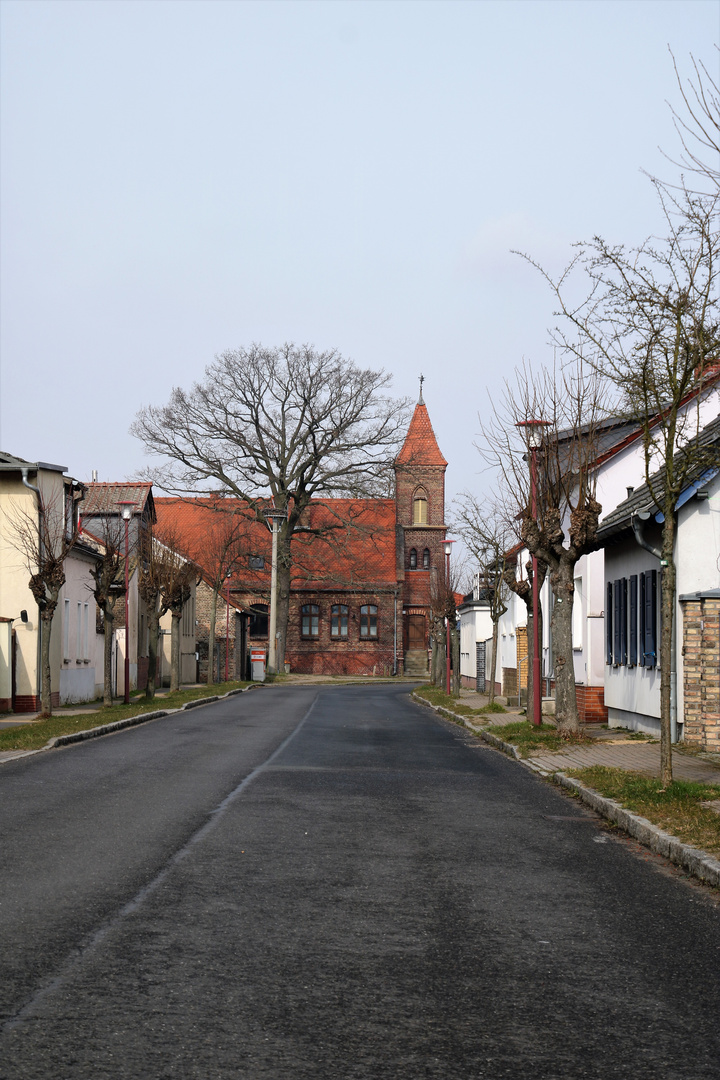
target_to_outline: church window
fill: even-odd
[[[430,568],[430,553],[428,548],[425,548],[423,552],[423,561],[422,563],[424,571]]]
[[[307,637],[314,638],[319,636],[319,607],[315,604],[302,605],[301,612],[301,632],[303,637]]]
[[[360,634],[361,638],[377,638],[378,634],[377,605],[365,605],[360,607]]]
[[[415,548],[411,548],[409,555],[409,569],[413,570],[417,569],[417,551]]]
[[[428,520],[428,507],[426,495],[424,491],[418,491],[413,500],[413,525],[420,525],[427,524]]]
[[[339,638],[337,637],[347,638],[348,634],[348,607],[344,605],[333,605],[331,615],[331,637]]]

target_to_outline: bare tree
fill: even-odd
[[[674,124],[682,150],[677,160],[665,155],[683,174],[701,178],[704,183],[705,195],[708,191],[716,193],[720,187],[720,88],[703,63],[690,56],[695,78],[684,82],[679,72],[674,54],[669,49],[684,108],[683,116],[670,104]]]
[[[537,572],[537,596],[538,642],[543,643],[543,614],[541,592],[547,573],[547,566],[543,561],[528,559],[523,568],[520,564],[521,550],[506,553],[503,578],[509,590],[515,593],[525,604],[527,615],[527,636],[529,651],[534,648],[534,622],[536,615],[534,609],[533,575]],[[528,712],[534,699],[534,664],[528,663],[527,690]],[[522,549],[522,544],[516,546]]]
[[[508,584],[505,578],[507,553],[512,544],[513,537],[504,513],[491,502],[481,502],[472,493],[464,492],[456,502],[456,527],[476,564],[481,597],[488,604],[492,625],[492,668],[489,673],[490,684],[489,701],[494,703],[498,645],[498,629],[500,620],[507,611]]]
[[[103,616],[104,653],[103,668],[103,706],[112,706],[112,649],[114,637],[116,604],[119,598],[125,594],[124,577],[124,558],[122,540],[122,527],[118,519],[109,516],[102,519],[101,536],[88,535],[93,546],[100,554],[99,561],[92,567],[91,572],[94,584],[90,587],[97,605]]]
[[[504,498],[519,509],[521,542],[546,566],[555,600],[551,622],[555,666],[556,718],[558,729],[565,734],[576,734],[580,730],[575,687],[572,645],[572,611],[574,595],[574,567],[582,555],[594,549],[601,506],[595,498],[594,460],[597,455],[598,428],[605,406],[598,377],[584,374],[580,367],[532,372],[527,365],[516,371],[515,385],[506,384],[502,400],[496,404],[492,418],[483,427],[482,453],[501,472]],[[534,497],[531,473],[532,452],[528,431],[540,432]],[[543,427],[529,428],[523,425],[529,420],[545,422]]]
[[[564,322],[555,332],[555,341],[587,367],[613,383],[621,410],[642,428],[646,479],[654,503],[663,515],[661,558],[663,569],[661,590],[661,773],[664,784],[672,781],[671,732],[671,662],[676,583],[674,554],[676,531],[675,506],[689,476],[710,452],[699,440],[701,421],[700,405],[708,382],[716,373],[720,344],[720,314],[718,291],[720,280],[720,237],[717,214],[720,195],[702,196],[683,188],[678,196],[655,181],[666,226],[666,237],[647,241],[635,249],[610,245],[600,238],[582,246],[558,282],[541,271],[555,293]],[[582,302],[568,299],[572,271],[581,271],[587,280],[587,292]],[[664,481],[660,486],[653,479],[659,468]]]
[[[430,591],[430,611],[429,615],[431,648],[431,682],[436,686],[446,687],[447,679],[447,653],[448,635],[450,640],[451,674],[451,695],[458,696],[460,688],[460,634],[455,592],[463,571],[462,565],[452,565],[449,578],[446,573],[432,576]]]
[[[222,353],[206,370],[205,379],[189,392],[175,387],[167,406],[142,408],[131,430],[151,453],[167,460],[154,481],[169,492],[214,495],[224,491],[243,499],[260,518],[270,496],[276,508],[288,511],[278,535],[278,666],[284,663],[292,567],[291,538],[313,497],[370,494],[386,489],[388,472],[407,425],[407,402],[388,399],[383,392],[391,380],[385,373],[361,369],[334,350],[320,352],[311,347],[287,344],[280,348],[256,346]]]
[[[52,699],[50,645],[53,620],[61,590],[65,582],[65,560],[78,539],[77,504],[84,495],[84,486],[74,484],[65,487],[51,498],[45,498],[40,489],[36,489],[37,508],[35,513],[25,510],[19,510],[11,524],[14,535],[14,545],[23,557],[30,576],[29,587],[38,606],[41,630],[41,717],[52,716]]]

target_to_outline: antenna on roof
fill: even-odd
[[[425,378],[422,373],[419,377],[420,386],[420,390],[418,404],[422,405],[424,403],[422,391],[422,387],[424,380],[425,382]]]

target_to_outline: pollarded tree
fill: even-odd
[[[506,383],[503,398],[495,407],[492,419],[483,425],[482,453],[499,471],[502,478],[502,496],[507,506],[516,508],[520,519],[520,539],[533,556],[546,566],[555,602],[551,619],[553,646],[557,725],[562,734],[577,734],[580,729],[576,695],[572,645],[572,612],[574,597],[574,568],[580,557],[595,548],[599,516],[602,508],[595,498],[596,478],[594,468],[604,404],[598,378],[568,367],[561,373],[546,369],[534,373],[527,365],[516,371],[515,386]],[[527,420],[544,422],[527,427]],[[533,458],[536,468],[533,485]]]
[[[103,672],[103,704],[105,708],[112,705],[112,650],[114,638],[115,611],[118,599],[125,594],[124,575],[124,556],[122,526],[117,518],[105,517],[103,523],[100,536],[84,536],[99,553],[99,559],[90,570],[93,580],[91,590],[97,605],[103,616],[104,653]]]
[[[217,496],[220,491],[241,498],[260,518],[271,497],[276,508],[287,513],[278,534],[278,666],[284,663],[292,569],[291,538],[311,500],[317,496],[368,495],[387,488],[388,472],[407,425],[407,402],[390,399],[383,394],[391,379],[383,372],[362,369],[333,349],[322,353],[309,346],[287,344],[277,349],[256,345],[223,353],[206,368],[205,379],[188,392],[175,387],[166,406],[142,408],[131,429],[149,451],[166,462],[154,475],[156,484],[173,493]]]

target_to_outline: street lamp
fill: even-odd
[[[229,682],[229,628],[230,606],[230,587],[231,571],[228,571],[226,578],[226,646],[225,669],[225,682]]]
[[[450,626],[449,614],[446,618],[446,694],[451,695],[451,649]],[[453,540],[444,540],[442,544],[443,550],[446,557],[446,581],[449,603],[450,585],[450,557],[452,549]]]
[[[277,630],[277,562],[278,530],[279,522],[287,519],[287,510],[279,509],[272,506],[263,511],[264,516],[272,532],[271,588],[269,627],[268,656],[268,673],[275,673],[277,668],[277,644],[276,640]]]
[[[532,553],[532,576],[533,642],[532,669],[533,673],[533,696],[532,721],[534,725],[540,726],[542,721],[541,674],[539,636],[539,596],[537,566],[537,557]],[[530,450],[531,472],[531,517],[537,522],[537,452],[542,444],[543,427],[548,426],[548,422],[540,420],[526,420],[515,425],[525,430],[528,446]]]
[[[121,508],[121,514],[125,524],[125,604],[125,635],[124,678],[124,703],[129,704],[129,650],[130,646],[129,633],[129,525],[135,505],[135,501],[118,501],[117,505]]]

